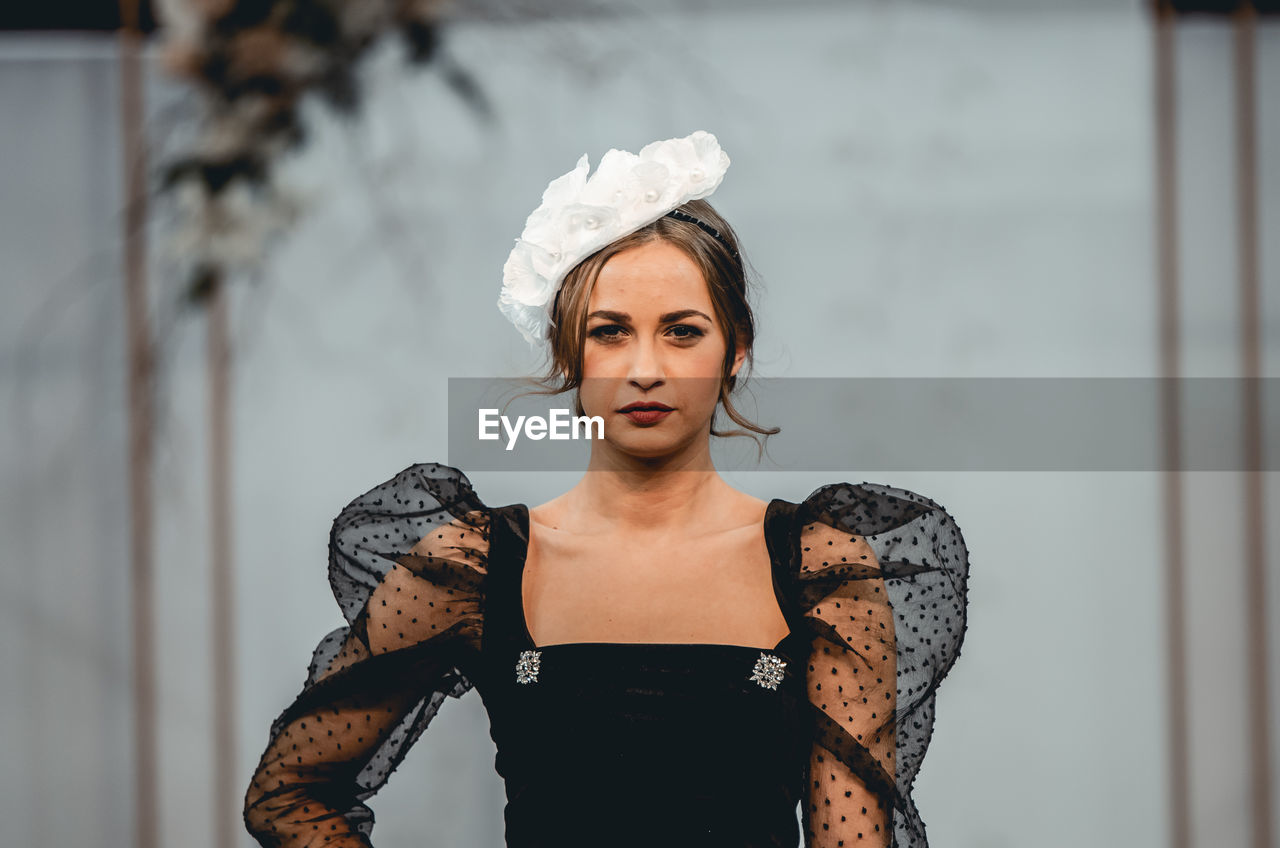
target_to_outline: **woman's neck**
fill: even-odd
[[[607,450],[593,452],[587,471],[575,486],[559,498],[556,511],[562,522],[586,534],[644,532],[705,527],[718,515],[723,516],[727,505],[739,494],[722,479],[710,461],[709,451],[693,451],[660,459],[640,458]]]

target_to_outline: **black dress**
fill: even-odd
[[[771,500],[764,521],[777,600],[791,631],[771,649],[730,644],[585,642],[535,646],[524,619],[521,586],[530,524],[526,505],[486,506],[459,470],[429,462],[411,466],[347,505],[332,524],[329,579],[347,623],[323,638],[314,653],[302,691],[275,721],[245,798],[245,826],[263,846],[369,846],[374,814],[364,802],[381,788],[446,699],[477,689],[487,710],[507,798],[505,814],[507,848],[602,846],[927,846],[910,791],[932,732],[934,692],[958,656],[966,624],[967,551],[957,524],[938,503],[906,490],[873,483],[824,485],[800,503]]]

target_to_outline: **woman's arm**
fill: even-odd
[[[245,799],[244,821],[250,834],[263,846],[298,846],[322,844],[339,848],[371,844],[357,828],[357,823],[372,815],[362,812],[356,776],[416,705],[421,704],[421,696],[391,685],[395,682],[387,678],[383,687],[331,699],[317,709],[307,711],[290,721],[274,739],[260,760]]]
[[[398,565],[374,591],[367,606],[351,627],[338,629],[325,653],[333,653],[333,660],[321,679],[309,685],[273,724],[270,741],[257,766],[245,798],[244,823],[259,844],[276,848],[317,845],[367,848],[374,815],[362,802],[383,784],[447,697],[461,687],[443,643],[413,638],[424,634],[404,632],[406,606],[400,602],[409,588],[417,591],[425,609],[431,589]]]
[[[797,596],[812,636],[807,677],[814,733],[803,822],[808,848],[866,845],[928,848],[923,824],[910,793],[932,733],[936,690],[958,657],[967,622],[968,551],[955,520],[935,501],[905,489],[875,483],[839,483],[820,487],[796,510]]]
[[[334,520],[330,536],[329,580],[347,625],[334,630],[316,646],[302,691],[271,725],[269,739],[246,793],[243,812],[245,827],[262,846],[284,847],[368,848],[374,816],[364,802],[381,788],[448,697],[459,698],[474,685],[463,672],[468,656],[477,651],[483,628],[483,585],[487,572],[489,512],[460,471],[437,463],[413,465],[348,504]]]
[[[894,787],[896,654],[893,617],[878,564],[865,540],[854,539],[826,524],[816,522],[804,535],[807,550],[839,550],[840,561],[859,564],[857,575],[831,584],[810,614],[816,634],[808,675],[809,695],[815,721],[815,736],[810,758],[806,824],[807,845],[820,848],[857,845],[878,848],[891,845]]]

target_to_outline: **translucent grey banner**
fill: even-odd
[[[743,416],[764,428],[781,428],[766,440],[762,459],[753,440],[743,437],[711,438],[711,453],[717,469],[744,471],[1159,471],[1272,471],[1280,469],[1280,399],[1275,378],[757,378],[730,397]],[[660,450],[689,432],[698,409],[709,410],[716,391],[715,381],[687,379],[638,384],[624,379],[593,379],[581,389],[587,413],[600,416],[595,425],[574,427],[575,394],[530,395],[531,384],[514,378],[449,378],[448,464],[471,471],[583,471],[599,432],[626,449]],[[660,401],[675,409],[659,422],[632,421],[617,410],[634,401]],[[1246,455],[1246,407],[1251,399],[1260,405],[1261,455],[1252,461]],[[1179,435],[1176,459],[1167,456],[1165,431],[1177,426]],[[741,429],[720,408],[713,423],[718,431]],[[1175,400],[1176,416],[1165,416],[1164,407]]]

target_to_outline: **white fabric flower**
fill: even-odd
[[[699,130],[676,144],[654,142],[642,149],[639,156],[640,160],[657,162],[667,166],[673,172],[680,175],[688,196],[685,200],[700,199],[712,193],[720,183],[729,163],[727,155],[721,150],[714,136]]]
[[[589,178],[589,157],[584,153],[572,170],[551,181],[543,193],[541,205],[531,213],[504,266],[499,308],[533,346],[544,340],[550,316],[550,306],[563,279],[581,261],[612,242],[643,227],[690,200],[706,198],[720,185],[730,161],[713,134],[700,130],[685,137],[652,142],[636,154],[610,148]]]
[[[545,278],[534,266],[534,252],[541,249],[531,244],[518,241],[504,266],[504,278],[509,282],[502,294],[509,302],[532,305],[542,302],[545,296]]]

